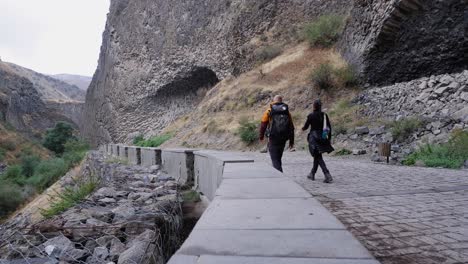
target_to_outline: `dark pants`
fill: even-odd
[[[319,165],[322,170],[324,174],[330,173],[326,166],[325,162],[324,162],[322,154],[318,153],[314,153],[313,155],[314,161],[312,170],[312,174],[316,175]]]
[[[282,158],[286,143],[286,141],[282,142],[274,142],[270,141],[268,145],[268,148],[272,162],[273,167],[278,170],[278,171],[283,172],[282,165]]]

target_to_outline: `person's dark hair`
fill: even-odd
[[[313,110],[316,111],[321,112],[322,107],[322,103],[321,103],[320,99],[318,99],[314,101],[313,106]]]

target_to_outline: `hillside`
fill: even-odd
[[[74,85],[81,89],[81,90],[86,91],[91,83],[92,77],[78,75],[68,74],[55,74],[57,75],[52,75],[50,76],[54,78],[62,81],[67,83],[71,85]]]
[[[169,130],[175,120],[187,114],[196,115],[192,109],[198,109],[213,97],[222,98],[210,91],[205,99],[204,93],[219,82],[216,91],[237,81],[249,87],[229,87],[244,90],[248,94],[256,94],[255,90],[250,89],[251,82],[264,93],[272,85],[284,94],[294,90],[289,99],[294,106],[294,96],[307,94],[309,87],[285,76],[270,80],[268,74],[264,80],[243,83],[239,77],[253,75],[259,63],[257,54],[291,49],[303,40],[304,27],[322,15],[339,14],[346,16],[344,30],[336,46],[337,51],[356,73],[363,87],[390,85],[433,75],[462,72],[467,65],[463,61],[463,9],[459,0],[453,0],[441,2],[408,0],[348,1],[222,1],[204,0],[200,2],[188,1],[129,1],[117,0],[112,1],[103,40],[98,68],[87,94],[84,116],[87,121],[83,130],[86,137],[95,145],[110,142],[130,143],[136,135],[150,136]],[[305,80],[314,65],[306,65],[303,74],[293,74],[297,80]],[[264,108],[267,95],[254,106]],[[312,58],[317,61],[326,60],[318,55]],[[338,97],[330,94],[334,101],[339,101]]]
[[[12,63],[5,62],[3,67],[8,67],[10,71],[31,81],[43,100],[73,101],[84,101],[85,96],[85,92],[74,85],[71,85],[65,82],[51,77],[47,75],[41,74],[29,69],[20,66]]]
[[[305,147],[305,135],[301,135],[300,130],[305,121],[306,116],[310,113],[313,100],[318,98],[320,89],[314,87],[310,78],[311,73],[321,64],[328,63],[337,68],[344,68],[346,64],[334,49],[311,49],[306,42],[282,51],[283,53],[269,62],[262,64],[247,72],[237,77],[226,78],[208,91],[198,106],[188,114],[180,118],[162,132],[174,134],[174,136],[166,145],[174,147],[182,145],[196,148],[225,149],[236,149],[241,150],[246,149],[258,150],[263,146],[255,145],[248,145],[242,142],[237,134],[242,119],[255,122],[258,126],[262,115],[275,95],[280,94],[284,96],[284,100],[290,107],[296,127],[297,146],[302,149]],[[341,86],[321,95],[325,108],[331,109],[334,103],[345,98],[352,98],[358,91],[353,88],[345,88]]]

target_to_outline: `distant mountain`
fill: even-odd
[[[76,85],[72,85],[68,83],[34,71],[30,69],[11,63],[5,62],[1,62],[4,64],[4,68],[8,68],[10,72],[14,73],[19,76],[23,77],[27,79],[33,84],[40,96],[42,100],[59,101],[84,101],[86,92],[81,89]]]
[[[60,80],[72,85],[74,85],[85,91],[87,90],[91,82],[92,78],[92,77],[78,75],[66,74],[57,74],[55,75],[51,75],[52,77]]]

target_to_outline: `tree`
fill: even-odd
[[[58,122],[53,129],[49,129],[46,134],[43,145],[48,149],[54,152],[58,155],[64,154],[65,147],[65,143],[70,140],[75,138],[73,135],[73,128],[71,124],[64,122]]]

